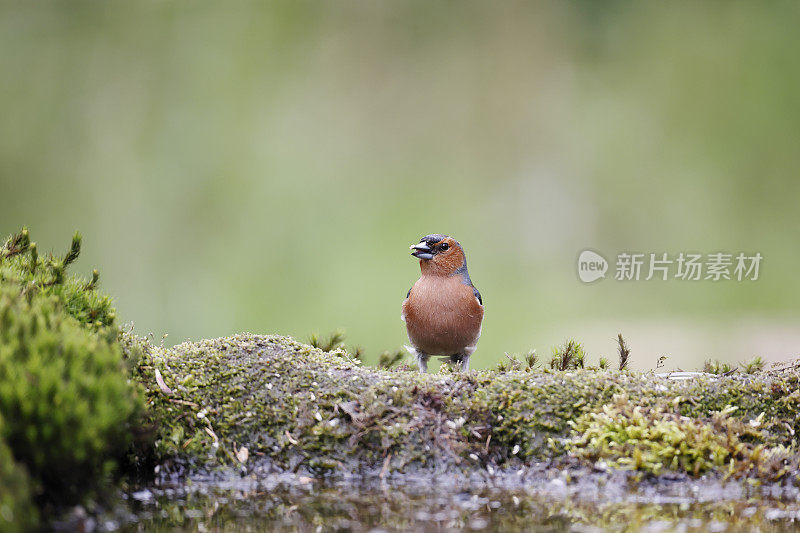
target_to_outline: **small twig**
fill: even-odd
[[[193,402],[188,401],[179,399],[169,398],[168,401],[175,403],[192,407],[197,408],[199,407],[199,405]]]
[[[205,432],[214,439],[214,446],[215,448],[219,446],[219,440],[217,436],[209,424],[209,425],[204,428]]]

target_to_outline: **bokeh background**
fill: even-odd
[[[268,3],[172,2],[3,2],[0,8],[0,234],[28,225],[41,250],[64,250],[76,228],[84,234],[84,251],[76,269],[87,276],[97,266],[105,290],[115,296],[120,318],[171,343],[244,331],[290,334],[302,339],[344,327],[348,343],[364,347],[368,362],[406,342],[399,305],[419,271],[407,248],[428,232],[449,233],[467,250],[471,275],[484,297],[486,317],[474,367],[492,366],[508,354],[536,348],[543,357],[568,337],[583,341],[592,360],[613,354],[615,334],[623,332],[633,349],[633,366],[648,370],[664,354],[667,368],[697,368],[706,357],[738,362],[756,355],[783,360],[799,356],[800,104],[800,4],[789,2],[574,2],[555,3],[437,2],[272,2]],[[765,257],[756,282],[600,281],[587,286],[577,279],[575,261],[583,248],[593,248],[611,259],[619,252],[759,252]]]

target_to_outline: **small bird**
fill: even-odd
[[[422,238],[419,243],[410,247],[412,256],[419,258],[421,276],[409,291],[402,305],[401,319],[405,322],[411,346],[406,347],[416,358],[420,371],[427,372],[427,360],[433,355],[446,357],[453,363],[460,363],[462,372],[468,370],[470,357],[475,350],[480,335],[484,309],[480,293],[473,285],[468,272],[464,251],[459,243],[448,235],[432,234]]]

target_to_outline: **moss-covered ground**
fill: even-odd
[[[146,441],[136,438],[143,409],[142,397],[131,377],[134,361],[124,359],[110,297],[96,290],[99,274],[95,270],[89,280],[66,274],[68,267],[79,257],[82,237],[76,233],[65,255],[41,254],[24,228],[0,245],[0,531],[29,530],[36,528],[39,517],[48,517],[64,506],[103,498],[119,479],[135,442],[145,445]]]
[[[286,337],[243,334],[233,337],[185,343],[168,350],[127,335],[126,346],[142,351],[137,377],[145,388],[151,419],[156,426],[155,459],[164,466],[210,469],[228,465],[246,469],[265,462],[279,469],[308,472],[317,475],[327,472],[391,472],[427,469],[437,472],[497,469],[539,461],[562,461],[611,468],[627,468],[655,474],[671,470],[697,475],[708,472],[773,481],[797,480],[797,442],[800,377],[797,368],[726,376],[699,374],[687,380],[674,380],[648,373],[580,369],[568,371],[473,371],[466,373],[421,374],[415,371],[366,368],[342,350],[324,352]]]

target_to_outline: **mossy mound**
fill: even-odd
[[[59,500],[71,501],[113,470],[115,460],[124,456],[131,438],[132,426],[139,409],[135,391],[129,382],[120,349],[113,338],[88,331],[61,309],[54,297],[36,297],[31,300],[2,288],[0,295],[0,411],[5,420],[1,435],[11,448],[15,459],[25,465],[43,492]]]
[[[242,335],[229,338],[181,344],[170,350],[146,345],[140,367],[140,378],[145,387],[153,420],[161,426],[155,448],[159,459],[174,458],[185,459],[202,466],[241,462],[244,446],[250,459],[267,456],[283,468],[333,469],[345,465],[352,471],[382,463],[388,454],[394,454],[393,466],[400,467],[408,463],[435,464],[445,458],[455,458],[474,448],[454,422],[466,405],[469,388],[453,380],[410,372],[391,372],[365,368],[342,351],[324,352],[285,337]]]
[[[5,420],[0,430],[0,437],[8,447],[14,460],[29,473],[36,502],[60,504],[78,502],[87,493],[98,493],[116,465],[128,452],[134,428],[143,408],[142,399],[130,377],[130,368],[117,341],[119,331],[114,325],[114,311],[107,297],[96,292],[96,274],[88,281],[66,275],[65,268],[76,259],[80,250],[80,237],[76,235],[65,257],[41,257],[24,230],[8,239],[0,251],[0,416]]]
[[[699,376],[693,380],[673,381],[650,374],[589,370],[528,372],[522,371],[425,374],[364,368],[344,351],[323,352],[285,337],[240,335],[233,337],[182,344],[170,350],[140,342],[144,352],[139,371],[153,419],[159,426],[155,452],[161,462],[173,460],[204,468],[268,460],[279,468],[320,472],[339,469],[354,472],[378,469],[383,472],[412,468],[441,470],[499,468],[542,459],[593,461],[599,458],[577,452],[583,432],[598,430],[590,424],[573,427],[573,423],[614,403],[616,395],[624,395],[637,405],[665,416],[690,417],[716,435],[734,426],[714,425],[714,417],[725,411],[729,423],[744,424],[750,429],[737,435],[731,446],[746,443],[755,454],[781,446],[790,453],[797,449],[794,435],[800,428],[797,416],[797,399],[786,391],[796,391],[800,380],[797,370],[741,376]],[[729,458],[744,463],[754,457],[738,452],[728,454],[711,467],[724,466],[724,473],[780,478],[797,473],[782,455],[779,468],[750,468],[743,464],[731,467]],[[671,458],[664,457],[664,469],[675,468]],[[702,441],[686,441],[690,447]]]

